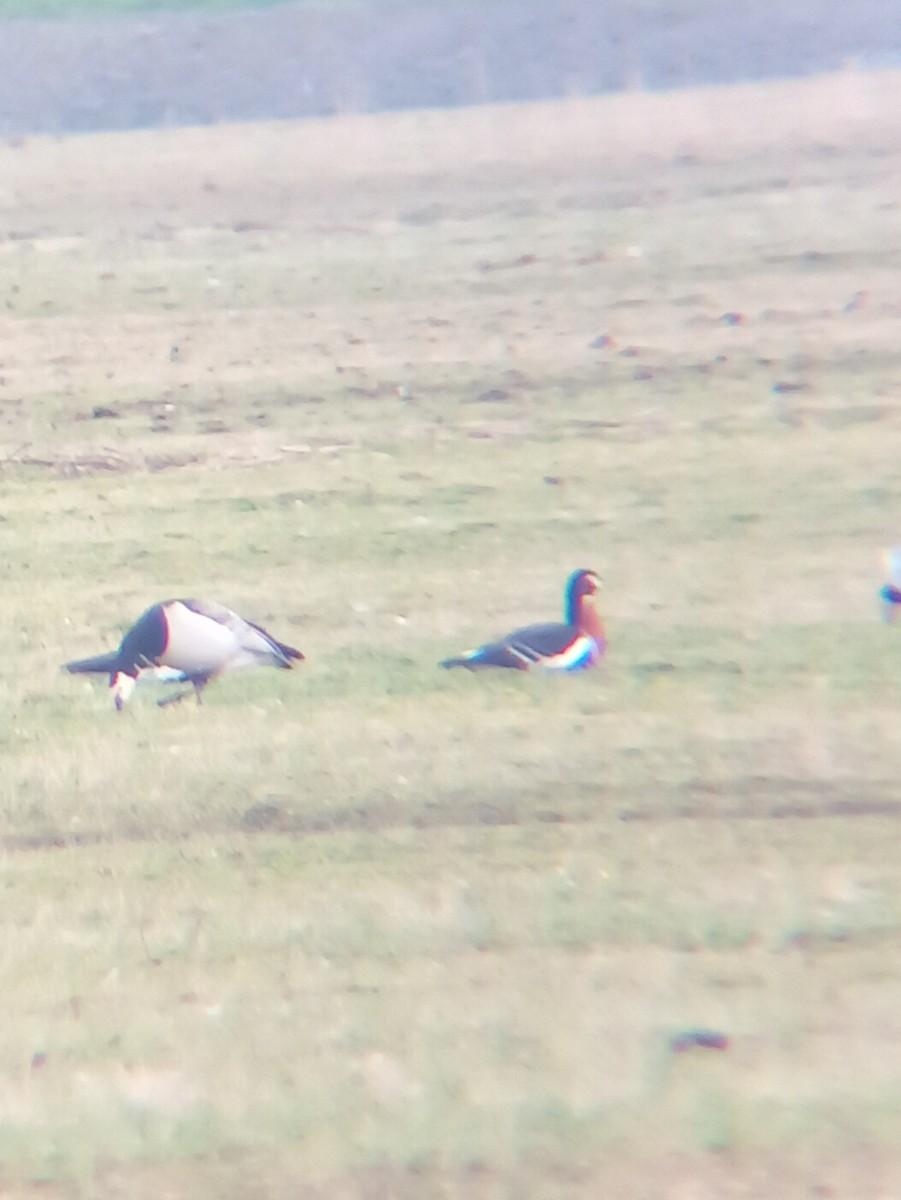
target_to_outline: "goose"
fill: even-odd
[[[108,674],[117,711],[123,710],[140,676],[152,676],[163,682],[191,683],[198,704],[203,690],[211,680],[232,669],[249,665],[268,665],[291,670],[294,661],[303,661],[304,655],[296,649],[278,641],[262,628],[248,621],[221,604],[195,599],[171,599],[154,604],[145,611],[125,634],[117,650],[66,663],[64,669],[73,674]],[[159,702],[161,706],[176,703],[191,692],[181,692]]]
[[[883,603],[883,618],[887,621],[893,621],[901,608],[901,544],[885,552],[884,557],[885,571],[889,581],[881,588],[879,595]]]
[[[472,670],[493,667],[528,671],[536,668],[553,671],[569,672],[592,667],[603,657],[606,647],[606,637],[603,623],[594,606],[593,598],[602,586],[598,575],[592,570],[578,569],[569,576],[565,589],[564,621],[529,625],[460,655],[443,660],[439,665],[445,668],[463,667]]]

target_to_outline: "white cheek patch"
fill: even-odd
[[[120,672],[113,677],[111,684],[116,710],[121,711],[131,695],[135,687],[136,681],[133,677]]]

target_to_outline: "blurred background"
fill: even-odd
[[[137,0],[6,0],[0,4],[0,131],[6,135],[151,127],[521,101],[635,89],[659,89],[813,74],[845,66],[892,67],[901,62],[901,1],[857,0],[849,5],[831,0],[757,0],[743,5],[732,0],[482,0],[363,0],[359,3],[224,4],[218,0],[162,6]]]

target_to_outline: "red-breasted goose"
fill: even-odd
[[[592,570],[580,569],[572,573],[567,582],[565,592],[565,620],[561,622],[530,625],[516,630],[506,636],[458,656],[447,659],[439,664],[445,668],[462,667],[472,670],[490,667],[507,668],[525,671],[539,669],[568,672],[592,667],[601,659],[606,649],[606,637],[603,623],[592,601],[601,585],[597,574]]]

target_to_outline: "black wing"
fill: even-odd
[[[471,653],[443,661],[441,665],[447,667],[461,666],[473,669],[492,667],[527,670],[543,661],[564,653],[579,635],[578,630],[571,625],[560,623],[547,623],[523,627],[496,641],[487,643]]]
[[[532,663],[538,663],[564,653],[579,635],[578,630],[573,626],[561,623],[549,623],[526,626],[515,631],[501,641],[513,651],[525,657]]]
[[[283,657],[290,667],[290,660],[300,661],[304,661],[305,657],[303,653],[295,648],[279,641],[275,638],[266,630],[262,627],[252,622],[247,622],[248,625],[267,640]]]

